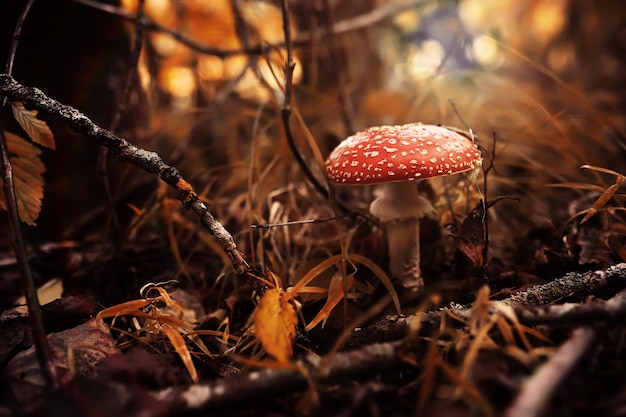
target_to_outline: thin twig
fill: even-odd
[[[293,59],[293,49],[291,36],[290,21],[288,5],[286,0],[281,0],[281,8],[283,23],[283,30],[285,41],[287,57],[285,67],[285,84],[283,106],[281,112],[281,116],[285,132],[285,136],[290,149],[293,155],[305,176],[318,192],[325,198],[329,198],[329,191],[317,179],[311,170],[308,163],[304,159],[297,147],[295,141],[291,127],[291,101],[293,81],[293,74],[295,66]]]
[[[281,117],[285,133],[286,140],[293,156],[307,179],[320,194],[327,200],[330,196],[329,191],[317,178],[311,170],[309,165],[300,152],[295,142],[295,139],[291,127],[291,116],[292,112],[291,105],[291,101],[293,82],[293,74],[295,66],[293,59],[293,47],[291,37],[290,21],[288,5],[286,1],[281,0],[281,8],[283,23],[283,28],[287,58],[285,66],[285,85],[283,105],[281,112]],[[335,201],[338,209],[344,213],[353,213],[342,202]],[[367,216],[361,216],[368,220]]]
[[[488,184],[488,175],[492,170],[495,174],[496,146],[496,140],[497,138],[495,130],[492,136],[492,148],[489,163],[483,170],[483,196],[484,194],[483,202],[485,202],[489,193]],[[484,231],[483,260],[483,266],[482,264],[483,271],[486,271],[488,259],[488,254],[490,241],[489,234],[489,223],[487,220],[488,207],[484,206],[484,217],[483,219]],[[485,149],[481,149],[481,153],[484,153]]]
[[[2,170],[3,186],[13,245],[21,276],[31,324],[34,343],[41,372],[48,388],[55,389],[59,387],[58,375],[53,364],[53,355],[45,333],[37,291],[29,264],[24,240],[21,229],[16,197],[12,166],[10,162],[9,152],[4,131],[4,121],[8,107],[7,97],[3,97],[0,109],[0,148],[2,159]],[[14,31],[5,69],[7,74],[12,73],[15,58],[22,28],[35,0],[29,0],[19,17]]]
[[[353,214],[345,214],[340,216],[336,216],[328,218],[316,219],[306,219],[286,222],[284,223],[277,223],[251,224],[249,228],[256,229],[269,229],[279,227],[287,227],[296,225],[311,224],[315,224],[326,223],[331,221],[335,221],[340,219],[353,216]]]
[[[346,69],[349,63],[344,44],[340,42],[336,44],[332,43],[329,47],[329,53],[333,61],[336,68],[341,70],[333,71],[338,87],[338,95],[341,111],[341,117],[345,126],[347,137],[356,132],[354,118],[354,108],[351,98],[347,91],[347,87],[349,83],[347,79]],[[336,36],[335,19],[334,11],[330,0],[324,0],[325,18],[325,27],[328,36]]]
[[[482,192],[483,216],[482,222],[483,226],[483,239],[482,260],[481,269],[483,273],[483,276],[486,280],[485,272],[487,267],[488,261],[489,246],[490,242],[489,236],[488,209],[486,202],[488,198],[488,175],[491,170],[495,171],[496,147],[496,133],[493,131],[493,136],[492,149],[488,165],[483,165],[483,188]],[[449,98],[449,102],[452,107],[454,112],[469,133],[470,137],[475,143],[477,142],[472,129],[466,122],[459,111],[454,101]],[[486,149],[478,144],[481,154],[486,153]]]
[[[122,116],[126,111],[130,96],[132,86],[137,74],[137,69],[143,45],[143,27],[140,21],[142,16],[144,16],[145,0],[138,0],[137,18],[135,25],[135,37],[127,72],[123,91],[117,104],[117,108],[109,126],[109,130],[114,133],[118,130]],[[97,170],[101,177],[106,198],[109,218],[111,219],[115,238],[119,247],[121,236],[121,229],[118,217],[115,210],[114,197],[110,185],[108,169],[108,148],[102,146],[99,151],[97,163]]]
[[[398,4],[393,2],[379,7],[361,15],[337,22],[333,25],[330,33],[325,29],[300,33],[297,39],[292,40],[292,46],[299,46],[306,45],[315,39],[322,38],[327,35],[334,36],[359,30],[373,26],[391,18],[405,11],[429,4],[433,0],[412,0]],[[287,43],[267,44],[260,44],[245,48],[227,50],[213,47],[198,41],[182,33],[159,24],[145,16],[140,19],[144,29],[164,33],[195,51],[212,55],[223,58],[239,54],[258,55],[263,55],[269,50],[284,48]],[[92,0],[73,0],[73,1],[128,20],[137,20],[137,14],[112,5]]]
[[[165,33],[182,44],[197,52],[224,58],[239,54],[256,55],[261,55],[270,50],[282,47],[282,45],[277,45],[259,44],[249,48],[241,48],[228,50],[214,47],[198,41],[183,33],[169,28],[158,23],[145,16],[140,18],[139,23],[147,30]],[[125,19],[134,21],[138,18],[136,13],[127,11],[122,8],[96,1],[90,0],[72,0],[79,3]]]
[[[261,283],[248,274],[251,270],[243,255],[238,249],[230,233],[217,221],[192,187],[181,175],[177,169],[166,164],[157,153],[144,150],[115,135],[92,122],[89,118],[77,110],[48,97],[38,89],[21,85],[10,76],[5,74],[0,74],[0,95],[16,101],[21,101],[27,109],[34,109],[55,117],[62,121],[75,132],[84,134],[97,145],[108,147],[121,161],[129,163],[146,171],[157,175],[162,180],[176,189],[179,199],[184,205],[186,209],[194,213],[202,223],[217,240],[228,255],[236,272],[242,275],[256,291],[264,291]]]
[[[122,115],[125,114],[130,100],[131,90],[138,77],[138,66],[143,48],[144,28],[141,22],[145,14],[145,0],[139,0],[136,17],[134,37],[134,42],[129,62],[123,91],[117,106],[117,109],[111,122],[109,130],[112,132],[116,132],[120,125],[122,119]]]

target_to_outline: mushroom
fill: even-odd
[[[382,194],[371,203],[369,212],[386,227],[389,255],[389,268],[391,275],[405,287],[415,291],[424,286],[420,266],[419,224],[421,218],[433,210],[431,203],[417,192],[416,182],[423,179],[449,175],[469,171],[483,164],[481,155],[476,144],[467,137],[440,126],[413,123],[402,125],[373,127],[349,137],[336,147],[326,161],[327,176],[331,182],[340,185],[362,185],[383,184]]]

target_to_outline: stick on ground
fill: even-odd
[[[542,415],[543,409],[556,389],[585,354],[595,338],[596,332],[588,327],[582,327],[575,330],[572,335],[545,364],[541,366],[535,374],[527,380],[525,385],[511,406],[505,413],[505,417],[537,417]]]
[[[575,322],[599,320],[626,313],[626,307],[621,304],[622,297],[611,301],[610,305],[597,308],[593,307],[585,307],[585,304],[569,304],[564,307],[550,304],[578,294],[593,294],[598,290],[609,285],[623,283],[626,276],[626,263],[620,263],[606,269],[581,273],[572,272],[545,284],[538,285],[519,292],[512,296],[498,302],[512,307],[521,324],[536,324],[542,322],[568,321]],[[413,315],[382,320],[354,332],[346,344],[346,348],[354,348],[377,341],[397,340],[406,336],[409,325],[413,319]],[[451,310],[455,315],[468,318],[471,311],[471,305],[458,305],[453,307],[446,307],[439,310],[427,312],[421,319],[421,323],[438,322],[444,313]]]

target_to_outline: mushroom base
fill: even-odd
[[[396,220],[385,223],[387,235],[389,256],[390,258],[389,267],[392,275],[403,287],[416,291],[420,289],[424,285],[420,267],[419,219],[413,218]]]

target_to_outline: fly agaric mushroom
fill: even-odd
[[[416,181],[468,171],[482,165],[481,155],[476,144],[467,137],[443,127],[418,123],[401,125],[373,127],[349,137],[337,146],[326,161],[327,176],[331,182],[341,185],[362,185],[383,184],[382,195],[370,204],[370,213],[385,225],[388,241],[390,272],[404,287],[417,290],[424,285],[420,267],[419,222],[424,215],[433,210],[431,203],[417,192]]]

